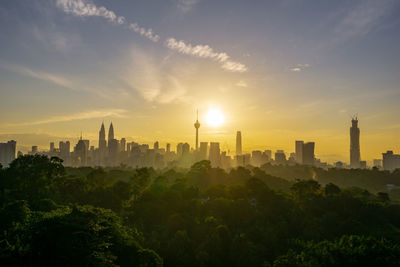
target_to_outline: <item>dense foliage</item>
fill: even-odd
[[[198,162],[189,169],[169,169],[157,171],[150,168],[132,169],[124,167],[107,169],[97,168],[64,168],[60,159],[36,155],[19,157],[7,168],[0,168],[0,265],[5,266],[34,266],[41,265],[64,266],[307,266],[400,266],[400,206],[391,202],[389,195],[384,192],[369,193],[366,189],[354,188],[340,188],[327,180],[319,183],[316,179],[296,180],[288,175],[297,167],[267,166],[260,168],[239,168],[226,172],[221,169],[211,167],[208,161]],[[365,171],[366,175],[376,175],[377,170]],[[300,170],[297,178],[306,178]]]

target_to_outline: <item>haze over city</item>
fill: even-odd
[[[219,142],[222,150],[234,152],[236,131],[242,131],[243,151],[284,149],[288,153],[294,151],[295,139],[316,142],[315,153],[321,160],[332,163],[339,160],[349,162],[351,116],[357,115],[359,119],[361,159],[368,161],[379,157],[387,150],[400,151],[399,84],[400,48],[400,3],[396,1],[244,1],[173,0],[167,1],[94,1],[72,0],[37,1],[17,0],[0,4],[0,89],[0,142],[17,139],[17,149],[27,153],[33,144],[46,149],[49,143],[68,139],[77,142],[82,131],[84,138],[97,143],[99,126],[103,120],[107,126],[112,120],[116,129],[116,137],[142,143],[171,143],[174,148],[179,142],[187,142],[194,148],[194,124],[197,109],[201,126],[199,130],[200,141]]]

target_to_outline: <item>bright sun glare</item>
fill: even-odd
[[[213,127],[217,127],[223,124],[225,120],[223,113],[218,109],[210,109],[207,114],[206,119],[206,121],[208,125]]]

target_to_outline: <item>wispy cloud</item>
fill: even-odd
[[[112,11],[103,6],[98,7],[94,4],[88,0],[57,0],[57,6],[65,12],[65,13],[74,15],[80,17],[90,17],[94,16],[98,17],[102,17],[113,23],[121,25],[125,24],[126,20],[124,16],[117,16],[114,11]],[[147,29],[138,25],[138,23],[130,23],[128,28],[141,35],[157,43],[160,37],[156,34],[153,33],[152,29]]]
[[[141,27],[136,23],[134,23],[129,25],[129,28],[135,32],[138,33],[143,36],[153,41],[153,42],[157,42],[160,38],[159,35],[153,33],[151,27],[150,29],[146,29],[142,27]]]
[[[311,65],[309,64],[297,64],[297,65],[291,68],[290,67],[290,71],[295,72],[300,72],[306,69],[307,68],[311,67]]]
[[[178,0],[177,2],[177,6],[180,11],[184,13],[186,13],[190,11],[194,6],[200,2],[200,0]]]
[[[75,90],[75,89],[73,85],[69,80],[62,76],[53,74],[46,72],[40,71],[36,71],[26,67],[12,64],[0,64],[0,68],[6,69],[15,72],[20,73],[20,74],[34,78],[45,81],[50,82],[59,86]]]
[[[249,69],[245,65],[239,62],[233,61],[230,58],[225,52],[215,52],[209,45],[196,45],[186,44],[183,40],[178,41],[174,38],[169,38],[164,42],[169,49],[177,51],[181,53],[202,58],[208,58],[217,61],[221,64],[222,69],[232,72],[245,72]],[[57,6],[62,9],[65,13],[74,15],[80,17],[88,17],[92,16],[103,17],[109,21],[120,25],[125,24],[125,16],[118,16],[112,11],[102,6],[98,7],[89,0],[57,0]],[[151,28],[147,29],[138,25],[137,23],[132,23],[128,25],[129,29],[145,37],[154,42],[159,41],[160,37],[157,33],[156,35]],[[188,10],[199,1],[197,0],[180,0],[178,5],[184,10]]]
[[[45,119],[27,122],[2,124],[0,125],[3,127],[29,126],[47,124],[72,121],[99,118],[104,118],[108,117],[119,118],[124,117],[127,110],[121,109],[109,109],[107,110],[94,110],[77,113],[67,115],[59,116],[55,116]]]
[[[391,0],[365,0],[367,1],[362,1],[345,15],[343,19],[339,22],[335,29],[338,41],[344,41],[356,37],[365,35],[375,29],[380,20],[390,12],[397,1]]]
[[[119,24],[123,24],[125,22],[125,18],[122,16],[118,16],[113,12],[102,6],[98,7],[94,4],[88,1],[82,0],[57,0],[57,6],[61,8],[65,12],[76,16],[85,17],[96,16],[105,18],[111,22],[115,22]]]
[[[226,53],[222,52],[215,52],[210,46],[206,45],[197,45],[187,44],[181,40],[178,41],[174,38],[170,38],[166,40],[165,44],[169,49],[177,51],[180,53],[197,57],[202,58],[206,58],[211,59],[220,63],[222,68],[229,71],[236,72],[244,72],[248,70],[244,64],[237,62],[231,61]]]

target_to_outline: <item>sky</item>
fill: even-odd
[[[234,0],[90,0],[8,0],[0,2],[0,141],[17,140],[17,149],[27,151],[29,146],[38,145],[45,150],[49,141],[77,140],[81,134],[97,146],[98,132],[103,121],[107,127],[113,121],[116,137],[143,143],[152,143],[158,140],[163,147],[168,141],[174,146],[179,142],[188,142],[194,147],[196,110],[199,109],[200,141],[219,141],[222,149],[234,153],[236,130],[242,131],[244,151],[284,149],[288,153],[293,152],[295,140],[316,141],[316,156],[324,161],[349,161],[349,130],[352,116],[358,115],[361,134],[361,159],[370,161],[389,149],[400,153],[400,1],[392,0],[333,1],[309,0],[242,1]],[[225,122],[217,127],[206,124],[208,110],[220,110]]]

